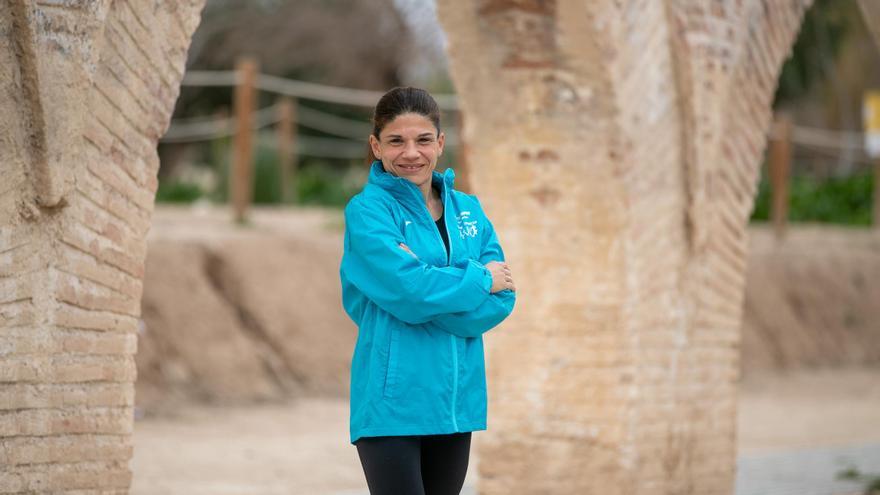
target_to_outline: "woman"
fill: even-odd
[[[449,168],[442,174],[434,171],[446,138],[440,130],[439,107],[424,89],[394,88],[382,97],[375,108],[373,134],[368,137],[372,162],[367,185],[346,205],[344,251],[340,271],[344,309],[360,328],[351,367],[350,437],[357,449],[372,495],[401,494],[447,495],[460,493],[468,465],[471,431],[486,430],[486,385],[482,335],[510,315],[515,301],[515,286],[498,239],[477,198],[453,189],[454,172]]]

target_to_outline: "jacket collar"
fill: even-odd
[[[424,207],[424,202],[423,195],[416,185],[409,180],[395,176],[385,171],[380,160],[376,160],[371,164],[368,183],[373,184],[386,190],[394,196],[398,201],[410,203],[415,201]],[[452,190],[454,182],[455,174],[453,168],[447,168],[442,174],[434,170],[432,173],[432,183],[440,189],[441,197],[445,198],[447,190]]]

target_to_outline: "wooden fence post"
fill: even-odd
[[[789,184],[791,169],[791,146],[792,124],[791,119],[784,115],[778,115],[774,121],[774,136],[770,143],[769,167],[771,187],[771,219],[773,223],[776,238],[780,240],[784,237],[787,224],[789,193]]]
[[[234,144],[233,165],[230,177],[231,182],[230,187],[235,221],[239,223],[244,222],[247,217],[247,212],[252,198],[253,134],[254,111],[256,93],[255,88],[255,83],[257,71],[257,62],[251,58],[246,58],[238,61],[236,65],[238,79],[234,95],[234,103],[236,119],[236,131]]]
[[[296,100],[286,97],[279,102],[279,122],[277,133],[279,162],[282,190],[282,198],[285,203],[295,203],[298,199],[297,169],[298,161],[296,144]]]

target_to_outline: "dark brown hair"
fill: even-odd
[[[408,113],[416,113],[429,119],[437,130],[438,136],[440,131],[440,109],[433,97],[423,89],[411,87],[395,87],[384,94],[376,105],[372,119],[373,129],[372,134],[378,139],[381,132],[387,124],[400,115]],[[377,159],[368,143],[368,163],[371,163]]]

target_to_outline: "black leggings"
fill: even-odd
[[[413,436],[362,437],[355,442],[371,495],[458,495],[462,489],[468,465],[471,437],[471,432],[450,434]]]

